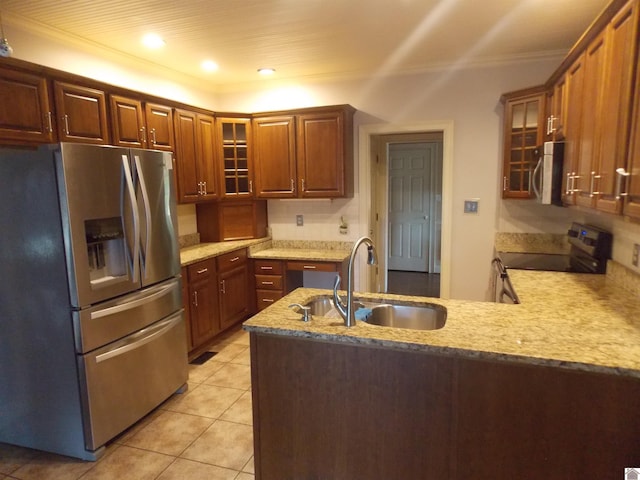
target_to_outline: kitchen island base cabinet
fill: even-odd
[[[551,480],[589,478],[602,480],[623,478],[624,468],[640,464],[640,379],[502,361],[488,361],[404,350],[397,350],[251,332],[251,355],[256,479],[265,480],[288,478],[375,479],[403,478],[435,480],[461,480],[469,478],[507,480],[517,478]]]

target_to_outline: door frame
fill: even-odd
[[[372,141],[374,136],[399,134],[441,132],[443,148],[441,251],[440,297],[447,300],[450,296],[451,280],[452,203],[453,181],[453,121],[398,124],[374,124],[360,125],[359,130],[358,146],[359,202],[360,234],[371,236],[378,249],[378,260],[382,259],[384,264],[375,269],[360,268],[358,277],[361,290],[372,291],[381,291],[386,285],[386,257],[388,253],[387,240],[381,232],[380,225],[385,225],[387,221],[387,211],[380,211],[376,220],[380,197],[378,184],[384,182],[388,183],[388,173],[379,171],[376,167],[376,152],[372,147]]]

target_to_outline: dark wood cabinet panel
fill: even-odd
[[[297,196],[296,185],[295,119],[294,115],[273,117],[255,118],[253,124],[255,168],[255,178],[256,196],[262,198],[282,198],[293,197]]]
[[[632,119],[632,126],[629,144],[627,171],[628,176],[620,179],[622,192],[624,200],[624,214],[635,219],[640,219],[640,97],[639,76],[636,81],[636,86],[634,94],[634,99]],[[640,48],[637,54],[636,65],[640,65]]]
[[[226,202],[212,202],[200,203],[196,205],[198,231],[202,242],[213,242],[259,238],[267,236],[267,200],[245,200]]]
[[[219,314],[219,306],[217,286],[217,272],[215,259],[208,259],[189,266],[188,271],[189,283],[188,287],[189,295],[189,311],[191,342],[191,350],[195,350],[213,338],[221,330]]]
[[[190,111],[177,109],[175,113],[176,152],[178,192],[178,201],[183,202],[191,202],[211,200],[217,198],[216,190],[215,169],[213,154],[213,135],[214,121],[212,116],[204,115]]]
[[[154,103],[146,102],[144,107],[145,111],[145,118],[147,138],[147,148],[168,151],[174,151],[175,147],[174,138],[174,133],[173,110],[171,107]]]
[[[0,68],[0,142],[5,143],[49,143],[55,141],[54,123],[53,114],[46,79],[40,76]]]
[[[450,444],[453,430],[452,415],[452,360],[430,355],[324,342],[298,338],[251,334],[252,382],[256,478],[264,480],[295,479],[423,479],[440,480],[450,478]]]
[[[342,111],[332,112],[302,114],[297,116],[297,171],[299,196],[304,198],[323,197],[340,197],[345,195],[345,142],[352,143],[352,137],[345,139],[345,123],[347,119]]]
[[[55,102],[57,111],[58,137],[60,141],[102,144],[108,144],[110,140],[107,117],[106,96],[104,91],[82,86],[62,82],[54,81]]]
[[[142,101],[117,95],[110,95],[111,117],[111,123],[113,135],[113,145],[137,148],[146,148],[146,131]]]
[[[218,278],[220,294],[220,320],[222,329],[228,328],[239,321],[245,319],[251,312],[251,302],[248,288],[249,284],[247,254],[245,249],[219,256],[217,260],[219,274]]]
[[[565,153],[563,167],[563,203],[567,205],[574,205],[577,191],[577,172],[580,150],[580,129],[582,114],[582,99],[584,87],[584,53],[573,64],[568,70],[565,77],[566,79],[565,94],[566,100],[566,118],[564,122],[565,144]]]
[[[640,396],[640,380],[613,375],[602,375],[562,369],[473,360],[459,360],[457,369],[456,402],[457,432],[455,463],[458,467],[458,478],[466,478],[463,472],[473,472],[474,477],[496,480],[506,480],[521,477],[526,470],[524,478],[565,479],[591,478],[616,480],[621,477],[625,467],[640,464],[640,450],[638,444],[640,425],[640,408],[637,400]]]

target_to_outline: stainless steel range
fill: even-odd
[[[0,228],[0,263],[3,267],[3,280],[0,284],[0,441],[91,460],[100,456],[107,442],[139,419],[184,385],[187,379],[187,358],[176,225],[177,221],[171,153],[79,144],[61,144],[43,147],[36,151],[0,150]]]
[[[605,274],[607,261],[611,257],[612,239],[612,234],[596,227],[574,222],[568,232],[568,241],[571,246],[568,254],[523,253],[509,252],[499,252],[493,262],[498,278],[496,284],[497,292],[496,301],[503,302],[519,303],[519,299],[511,284],[508,274],[508,269],[519,269],[566,272],[600,274]]]

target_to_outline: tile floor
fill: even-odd
[[[89,462],[0,443],[0,480],[18,479],[23,480],[184,480],[254,480],[249,341],[249,335],[238,327],[227,334],[208,350],[219,352],[202,365],[189,365],[188,391],[184,394],[175,394],[155,410],[109,444],[103,457],[98,462]]]

